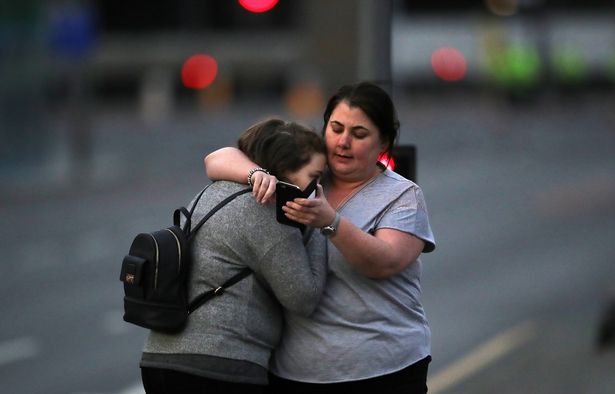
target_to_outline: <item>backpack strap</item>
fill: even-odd
[[[226,198],[218,204],[206,214],[188,234],[188,240],[191,240],[196,234],[202,225],[214,214],[225,205],[238,196],[246,193],[251,191],[251,188],[246,188],[234,193]]]
[[[253,271],[250,268],[246,267],[225,282],[220,286],[204,293],[196,297],[188,306],[188,314],[190,314],[208,300],[215,296],[222,294],[226,288],[236,283],[247,276]],[[219,203],[207,213],[187,235],[188,241],[190,241],[195,236],[197,232],[208,219],[225,205],[240,195],[250,192],[253,188],[246,188],[232,194]],[[203,193],[207,187],[199,194],[192,208],[188,213],[191,217],[197,203]],[[186,215],[187,209],[183,207],[182,211]]]
[[[187,236],[190,232],[191,224],[191,218],[194,211],[200,199],[207,188],[214,183],[210,183],[209,185],[205,186],[197,196],[189,212],[185,207],[178,208],[174,212],[173,217],[173,221],[174,225],[181,228],[180,223],[180,214],[183,214],[186,220],[183,231]]]
[[[188,306],[188,314],[190,314],[197,309],[207,301],[212,298],[220,295],[224,293],[225,289],[240,281],[251,273],[251,269],[246,267],[238,273],[229,279],[220,286],[215,289],[210,290],[202,294],[193,300]]]

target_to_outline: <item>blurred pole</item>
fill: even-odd
[[[304,0],[303,9],[307,50],[306,64],[314,64],[317,73],[321,78],[326,97],[342,85],[360,80],[368,80],[378,84],[390,93],[392,88],[391,77],[391,26],[392,0]]]
[[[535,41],[534,43],[537,49],[540,65],[540,74],[537,88],[540,92],[544,92],[550,90],[553,83],[551,75],[550,62],[551,55],[550,46],[551,44],[549,35],[550,27],[545,5],[545,0],[526,0],[521,2],[521,16],[525,18],[527,22],[528,30]]]
[[[298,14],[303,15],[302,21],[304,25],[306,49],[304,63],[313,65],[315,74],[319,76],[323,91],[326,98],[333,94],[341,85],[354,82],[358,77],[357,69],[358,49],[361,44],[358,39],[357,0],[305,0],[301,3],[304,11]]]
[[[392,0],[303,0],[302,21],[305,25],[306,51],[306,64],[313,64],[322,81],[324,92],[327,97],[344,84],[352,83],[358,80],[369,80],[378,84],[390,93],[392,89],[391,74],[391,30]]]
[[[88,91],[88,84],[83,67],[78,65],[68,68],[70,76],[68,78],[68,113],[69,117],[68,134],[68,144],[70,156],[70,177],[74,184],[81,184],[87,181],[91,175],[92,168],[93,144],[91,132],[90,105],[89,101],[90,95]]]
[[[96,39],[96,32],[93,11],[88,1],[71,0],[48,4],[48,30],[50,48],[60,70],[60,76],[66,83],[67,88],[68,136],[67,142],[70,162],[69,174],[73,182],[80,183],[87,181],[91,174],[92,160],[92,142],[89,101],[90,97],[87,75],[87,63]]]
[[[35,168],[37,171],[49,154],[50,134],[47,126],[44,93],[44,78],[46,71],[44,65],[43,42],[44,36],[41,27],[41,0],[23,0],[18,2],[2,2],[0,9],[0,141],[0,168],[11,174],[19,173],[23,169]]]
[[[377,84],[384,89],[390,94],[392,94],[391,60],[391,34],[392,0],[359,0],[358,46],[358,62],[357,69],[358,79],[363,80],[368,80]]]
[[[392,62],[392,52],[391,48],[392,36],[392,17],[393,7],[392,0],[359,0],[358,29],[358,40],[359,44],[357,72],[359,80],[367,80],[377,84],[390,94],[393,99]],[[415,182],[417,181],[417,156],[416,145],[397,145],[392,153],[395,164],[395,172]]]

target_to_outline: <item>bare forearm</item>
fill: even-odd
[[[389,277],[398,273],[404,269],[416,259],[420,253],[420,245],[421,241],[415,238],[418,242],[413,251],[406,248],[402,251],[394,246],[394,240],[388,238],[390,234],[385,234],[385,240],[365,232],[346,220],[342,219],[335,235],[331,237],[331,241],[342,254],[346,258],[347,262],[364,275],[371,278],[377,279]]]
[[[205,167],[207,176],[213,180],[227,180],[242,183],[247,183],[247,175],[251,169],[258,166],[245,156],[239,149],[232,147],[226,147],[217,150],[207,155],[204,160]]]
[[[225,147],[211,153],[205,157],[204,162],[207,176],[213,181],[222,180],[226,180],[241,183],[248,183],[248,177],[253,169],[260,167],[259,165],[250,160],[241,150],[233,147]],[[275,192],[275,186],[278,179],[274,176],[269,174],[261,169],[259,172],[253,172],[251,178],[253,190],[252,194],[259,203],[266,203],[271,199]]]

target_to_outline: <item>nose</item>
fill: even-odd
[[[341,134],[340,133],[338,140],[338,146],[343,148],[348,149],[350,146],[351,139],[349,133],[345,132]]]

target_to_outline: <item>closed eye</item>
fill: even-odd
[[[332,131],[337,134],[341,133],[344,131],[344,127],[342,125],[338,124],[336,124],[332,123],[331,128]]]

